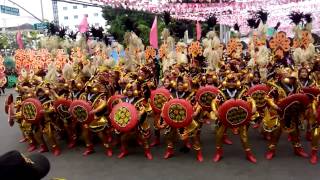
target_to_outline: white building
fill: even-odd
[[[58,1],[57,5],[58,7],[59,24],[70,29],[77,30],[79,25],[85,15],[87,18],[89,26],[93,26],[98,27],[100,26],[104,28],[106,23],[105,19],[102,16],[102,8],[100,7],[96,7],[77,4],[72,4]],[[87,2],[91,2],[90,0],[85,2]],[[84,0],[82,0],[84,3],[85,1]]]

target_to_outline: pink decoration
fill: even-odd
[[[88,23],[87,18],[88,17],[84,16],[80,24],[79,25],[79,31],[80,33],[84,33],[88,31],[89,26]]]
[[[22,35],[20,31],[18,31],[16,37],[16,39],[19,49],[23,49],[24,47],[22,37]]]
[[[196,24],[197,40],[199,41],[201,38],[201,26],[198,20]]]
[[[282,22],[279,30],[287,32],[288,34],[292,33],[292,25],[287,15],[292,11],[298,11],[308,13],[312,13],[314,18],[313,21],[313,31],[320,31],[320,12],[319,14],[320,5],[319,0],[310,0],[306,1],[296,0],[272,0],[268,1],[264,0],[247,0],[240,2],[232,1],[234,2],[216,3],[168,3],[168,1],[159,1],[159,3],[154,3],[148,0],[95,0],[113,6],[121,7],[125,3],[127,9],[130,5],[130,8],[137,10],[143,6],[143,10],[152,13],[159,14],[165,11],[169,11],[173,18],[178,19],[184,19],[196,21],[205,21],[211,14],[215,14],[221,24],[233,27],[234,23],[239,23],[242,33],[247,33],[251,29],[246,25],[246,20],[251,17],[249,11],[256,11],[262,8],[269,11],[270,13],[268,20],[268,25],[272,27],[280,21]],[[180,2],[180,0],[172,1],[170,2]]]
[[[151,28],[150,33],[149,40],[150,38],[150,44],[153,48],[158,49],[158,35],[157,20],[157,16],[156,16],[153,23]]]

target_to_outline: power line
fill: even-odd
[[[15,2],[11,0],[7,0],[17,6],[25,11],[29,14],[36,19],[41,22],[43,22],[43,20],[42,20],[26,9],[22,6]]]
[[[96,7],[103,7],[106,5],[101,5],[99,4],[86,2],[82,1],[74,0],[52,0],[54,1],[63,2],[71,4],[83,5],[87,6]]]

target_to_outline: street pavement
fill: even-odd
[[[224,145],[224,158],[218,163],[212,162],[214,150],[214,135],[211,126],[205,126],[201,136],[203,145],[204,162],[199,164],[196,160],[195,154],[192,150],[187,155],[176,150],[176,156],[167,160],[162,159],[165,149],[164,144],[151,150],[154,157],[152,161],[147,160],[144,156],[142,147],[130,147],[131,154],[123,159],[119,159],[115,156],[119,153],[119,148],[114,148],[114,156],[110,158],[104,155],[104,151],[102,145],[96,144],[96,153],[84,158],[82,154],[84,147],[80,144],[72,150],[66,149],[66,144],[61,141],[62,153],[59,157],[55,157],[50,153],[43,154],[48,157],[51,163],[51,171],[45,180],[50,180],[54,178],[64,178],[68,180],[173,180],[247,180],[251,179],[258,180],[320,180],[320,163],[316,165],[309,164],[308,159],[304,159],[300,157],[294,156],[290,142],[287,141],[287,135],[283,134],[277,150],[277,156],[271,161],[264,159],[264,154],[266,147],[266,143],[261,136],[256,130],[250,129],[250,141],[253,151],[257,158],[258,164],[251,164],[246,159],[238,136],[230,135],[234,145]],[[1,103],[0,108],[0,135],[1,139],[0,154],[15,149],[27,154],[26,149],[27,145],[18,142],[21,137],[20,131],[17,125],[10,128],[7,122],[7,116],[4,111],[4,105],[5,97],[3,94],[0,98]],[[310,152],[309,143],[302,137],[302,141],[307,152]],[[7,90],[7,94],[14,91],[12,90]],[[182,145],[177,144],[177,150]]]

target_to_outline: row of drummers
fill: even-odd
[[[300,142],[300,133],[302,125],[307,124],[307,139],[311,141],[312,150],[310,160],[313,164],[317,163],[318,144],[320,127],[317,112],[320,91],[318,86],[317,79],[310,76],[307,69],[301,68],[298,73],[287,68],[279,70],[273,79],[261,84],[259,73],[247,74],[249,78],[242,78],[246,75],[241,75],[231,72],[219,78],[214,72],[208,72],[203,75],[198,75],[198,81],[187,73],[165,73],[160,84],[151,76],[138,76],[134,72],[119,79],[118,72],[110,70],[100,71],[90,78],[83,77],[69,82],[61,78],[53,85],[46,82],[35,76],[20,81],[17,87],[18,96],[14,102],[12,94],[7,98],[5,109],[9,116],[9,122],[11,126],[16,122],[19,126],[23,134],[22,142],[28,142],[30,152],[40,147],[40,152],[48,152],[50,147],[54,155],[59,155],[61,151],[58,145],[57,136],[67,138],[69,148],[74,148],[81,136],[85,144],[84,156],[94,153],[93,136],[99,137],[105,149],[106,156],[112,156],[114,147],[119,144],[120,150],[119,158],[123,158],[129,154],[128,142],[134,138],[140,146],[144,148],[144,154],[149,159],[153,159],[150,147],[160,145],[160,134],[164,135],[166,144],[165,159],[172,157],[174,153],[176,139],[179,138],[183,143],[182,151],[195,150],[198,162],[203,160],[200,137],[202,126],[209,122],[215,123],[216,150],[213,159],[216,163],[223,158],[223,144],[233,144],[228,138],[228,131],[240,136],[247,160],[253,163],[257,161],[250,147],[248,133],[248,127],[261,128],[261,134],[265,137],[267,150],[265,157],[271,160],[275,155],[278,142],[282,132],[287,132],[296,155],[306,158],[310,156],[304,150]],[[320,77],[320,72],[315,72],[316,77]],[[153,143],[149,142],[153,133]],[[154,133],[150,132],[154,128]]]

